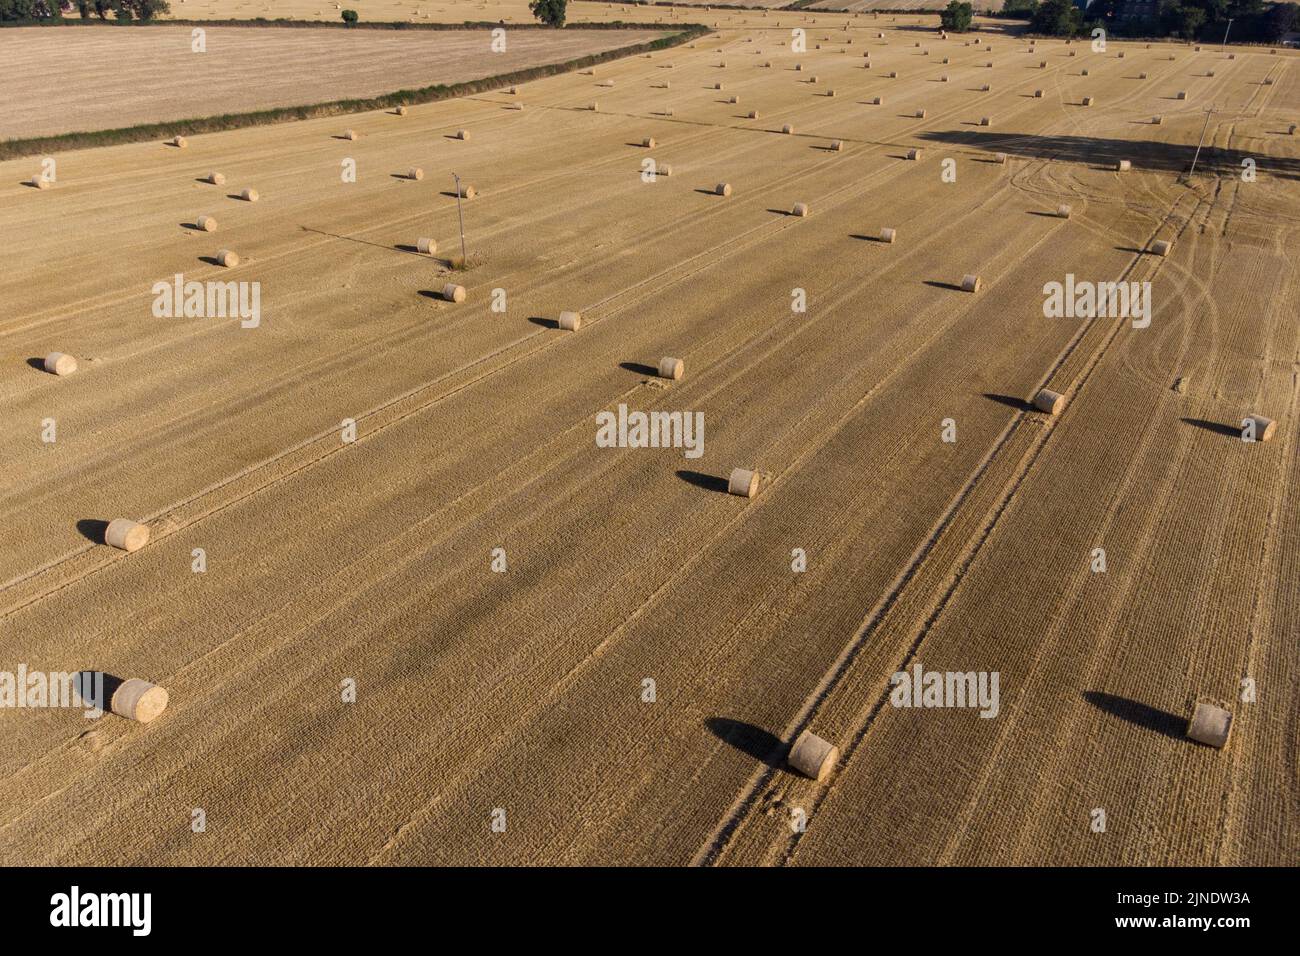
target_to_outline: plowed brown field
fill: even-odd
[[[1104,54],[1076,45],[953,36],[821,13],[805,54],[790,53],[788,29],[811,15],[729,12],[716,37],[519,88],[414,108],[192,137],[186,150],[150,143],[65,153],[51,190],[19,185],[41,169],[37,158],[0,163],[0,536],[0,671],[103,671],[165,685],[171,706],[150,725],[68,709],[0,708],[0,863],[1287,864],[1300,843],[1296,742],[1300,535],[1296,446],[1300,217],[1300,72],[1292,55],[1113,42]],[[619,406],[704,413],[705,451],[596,447],[596,413]],[[889,676],[914,667],[1000,674],[999,713],[891,706]],[[1044,284],[1066,278],[1152,283],[1153,320],[1044,318]],[[155,317],[153,284],[184,278],[260,283],[261,320]],[[843,748],[836,771],[819,784],[785,768],[785,746],[806,726]],[[1182,736],[1193,699],[1230,700],[1237,723],[1220,751]],[[480,190],[464,207],[470,269],[412,251],[420,235],[460,250],[453,171]],[[102,545],[103,522],[121,515],[150,523],[153,541],[132,555]],[[1244,444],[1236,431],[1248,412],[1279,421],[1272,442]],[[764,475],[754,500],[723,493],[735,465]],[[76,354],[82,369],[61,379],[32,366],[52,350]],[[1053,418],[1025,405],[1043,385],[1068,395]],[[685,359],[680,382],[653,376],[662,355]],[[1196,177],[1180,183],[1213,105]],[[562,309],[584,314],[576,334],[553,327]],[[449,279],[467,287],[462,305],[435,296]],[[221,247],[244,257],[234,270],[212,264]],[[954,287],[969,272],[984,279],[978,295]],[[634,18],[581,3],[587,19]],[[672,173],[642,178],[646,157]]]

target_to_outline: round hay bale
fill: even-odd
[[[30,181],[31,185],[36,188],[42,190],[50,188],[50,184],[43,174],[35,174]]]
[[[833,140],[828,148],[832,151],[843,151],[843,142],[840,140]]]
[[[598,112],[599,110],[598,102],[594,101],[589,104],[588,110],[594,112]]]
[[[730,474],[728,482],[728,494],[752,498],[757,494],[759,487],[759,476],[757,472],[740,468],[734,468]]]
[[[818,81],[818,77],[816,75],[812,75],[809,79],[808,82],[815,85]]]
[[[116,518],[109,523],[105,531],[105,543],[113,547],[130,552],[137,551],[148,543],[150,535],[150,530],[148,525],[124,518]]]
[[[1083,68],[1081,71],[1080,75],[1083,76],[1089,76],[1089,71],[1087,68]]]
[[[511,86],[508,90],[508,95],[518,95],[518,86]]]
[[[559,329],[567,331],[576,331],[580,329],[582,324],[582,320],[581,313],[576,311],[562,311],[559,316],[557,324]]]
[[[456,134],[456,139],[463,141],[468,141],[470,138],[470,134],[468,130],[463,129],[459,129]]]
[[[1231,712],[1217,703],[1202,700],[1196,702],[1188,724],[1186,735],[1191,740],[1219,749],[1228,743],[1233,718]]]
[[[801,72],[803,68],[801,63],[795,63],[794,66],[794,72]]]
[[[171,141],[171,145],[178,148],[187,148],[188,143],[186,137],[177,135]]]
[[[435,239],[427,237],[421,237],[417,239],[416,248],[422,254],[431,255],[436,253],[438,249],[438,245]]]
[[[880,96],[876,96],[871,101],[872,105],[883,105],[883,98]]]
[[[241,199],[248,202],[257,202],[260,197],[258,191],[252,188],[246,188],[241,191],[240,196]]]
[[[793,217],[805,218],[810,215],[810,209],[808,204],[800,202],[793,205],[792,212]]]
[[[1082,101],[1082,106],[1089,107],[1093,106],[1094,102],[1094,98],[1089,96],[1090,97],[1084,97]]]
[[[1005,165],[1008,160],[1008,154],[1002,152],[994,153],[994,163],[1001,165]]]
[[[119,716],[142,723],[148,723],[160,715],[165,709],[169,700],[168,692],[164,688],[138,678],[132,678],[123,682],[115,689],[110,702],[110,710]]]
[[[898,71],[892,71],[887,74],[887,78],[894,79],[898,78]]]
[[[1172,248],[1172,242],[1167,240],[1158,240],[1152,243],[1151,252],[1155,255],[1165,257],[1169,254]]]
[[[1065,402],[1065,397],[1059,393],[1045,388],[1038,391],[1033,400],[1033,406],[1040,411],[1050,415],[1056,415],[1063,409]]]
[[[410,180],[417,181],[423,180],[424,175],[424,170],[420,167],[412,167],[407,171],[406,178]]]
[[[989,127],[993,126],[991,117],[986,116],[981,118],[980,122],[980,126],[985,127]]]
[[[1072,208],[1070,204],[1060,204],[1057,208],[1056,213],[1057,217],[1065,219],[1070,219]]]
[[[949,83],[949,77],[946,73],[940,76],[940,83]]]
[[[48,372],[58,376],[70,375],[76,372],[78,368],[77,360],[71,355],[59,352],[54,352],[47,355],[44,360],[44,369]]]
[[[1047,66],[1047,61],[1044,60],[1039,62],[1039,68],[1044,70]]]
[[[241,260],[238,254],[231,250],[226,249],[222,249],[217,252],[215,257],[218,264],[224,267],[231,268],[238,266]]]
[[[894,228],[885,227],[880,230],[879,237],[879,241],[886,244],[893,244],[896,239],[896,229]]]
[[[981,85],[981,92],[987,92],[991,91],[991,84],[986,83]]]
[[[1258,442],[1265,442],[1270,440],[1273,436],[1276,429],[1276,421],[1260,415],[1252,414],[1245,417],[1254,424],[1254,439]]]
[[[714,90],[720,91],[724,89],[724,85],[720,82],[716,82],[714,85]]]
[[[203,215],[196,218],[196,224],[200,230],[207,232],[214,232],[218,227],[217,221],[212,216]]]
[[[922,155],[922,150],[919,148],[912,148],[907,151],[906,158],[910,161],[916,161],[920,159]]]
[[[475,198],[477,194],[476,188],[472,185],[462,183],[457,191],[460,198],[471,200]]]
[[[441,293],[444,300],[456,303],[461,303],[465,301],[466,295],[466,291],[464,287],[458,284],[451,282],[447,282],[444,286]]]
[[[924,119],[926,116],[926,109],[916,109],[914,112],[914,118]]]
[[[658,163],[656,169],[656,174],[663,176],[672,176],[672,168],[671,164],[665,163]]]
[[[715,187],[714,194],[725,197],[729,197],[732,192],[732,186],[728,183],[718,183]]]
[[[642,147],[647,148],[655,148],[657,144],[656,145],[656,140],[652,137],[644,137],[642,141]]]
[[[1291,124],[1288,129],[1288,135],[1295,135],[1297,130],[1297,124]]]
[[[1206,73],[1206,77],[1211,78],[1215,77],[1215,71],[1213,70],[1208,70]]]
[[[1139,73],[1139,79],[1144,80],[1148,79],[1148,73],[1144,71]]]
[[[679,358],[666,356],[661,359],[658,366],[658,376],[662,378],[673,380],[677,380],[681,379],[684,373],[684,364],[683,360]]]
[[[1162,125],[1163,121],[1163,116],[1157,115],[1153,116],[1151,121],[1152,125]]]
[[[1176,100],[1186,100],[1187,96],[1186,91],[1178,91],[1176,95]]]
[[[748,113],[748,119],[755,119],[759,118],[759,114],[757,110],[750,110]]]
[[[1117,172],[1131,171],[1131,160],[1124,160],[1119,160],[1117,164]]]
[[[783,125],[782,129],[782,133],[789,135],[794,133],[794,129],[793,125],[788,123]]]
[[[839,749],[805,728],[796,740],[789,753],[788,762],[791,767],[800,773],[819,782],[824,781],[831,773],[839,759]]]
[[[966,292],[975,293],[981,289],[982,281],[979,276],[972,274],[965,274],[961,281],[961,289]]]
[[[825,95],[828,97],[835,97],[836,94],[834,88],[827,90]]]
[[[356,131],[351,129],[347,129],[344,134],[344,139],[351,141],[356,141],[359,137]]]
[[[508,105],[508,109],[516,111],[522,111],[525,105],[521,102],[517,102]]]
[[[1043,98],[1044,94],[1044,89],[1035,89],[1033,96],[1036,98]]]
[[[207,175],[206,180],[209,184],[218,185],[224,185],[226,181],[226,177],[221,172],[212,171]]]
[[[399,116],[406,116],[408,112],[408,108],[404,105],[398,105],[395,110],[395,114]]]

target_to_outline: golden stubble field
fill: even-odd
[[[5,89],[14,97],[0,121],[0,140],[112,128],[373,96],[400,90],[479,79],[646,42],[666,34],[654,31],[512,31],[500,52],[492,52],[493,37],[488,29],[453,32],[229,27],[206,27],[202,52],[196,52],[190,28],[158,26],[141,29],[31,28],[6,30],[0,42],[15,48]],[[53,86],[42,65],[57,60],[66,64]]]
[[[1295,413],[1297,358],[1297,78],[1292,56],[1113,43],[1107,52],[997,37],[992,48],[916,31],[925,18],[809,17],[809,51],[791,54],[788,32],[803,16],[750,12],[693,45],[462,100],[341,118],[63,154],[53,189],[23,187],[40,158],[1,162],[0,527],[0,670],[102,670],[167,686],[171,706],[150,725],[53,709],[0,709],[0,861],[20,863],[1283,864],[1297,846]],[[1066,278],[1151,282],[1152,324],[1043,317],[1043,285]],[[1000,674],[998,715],[890,705],[890,674],[915,667]],[[704,413],[705,450],[597,448],[596,413],[619,406]],[[153,285],[184,279],[260,283],[260,321],[155,317]],[[789,773],[781,750],[804,725],[841,746],[840,766],[823,784]],[[1234,700],[1234,736],[1222,752],[1183,739],[1184,718],[1198,695]],[[154,539],[131,555],[99,544],[107,519],[148,520]],[[472,268],[452,272],[445,254],[460,245],[452,172],[479,190],[463,207]],[[1248,412],[1280,422],[1271,443],[1243,444],[1235,431]],[[722,492],[734,466],[762,473],[756,499]],[[1066,410],[1050,418],[1024,404],[1043,385],[1067,394]],[[33,368],[51,350],[77,355],[80,371],[62,379]],[[1215,104],[1196,182],[1176,183]],[[652,374],[664,354],[685,359],[681,381]],[[582,311],[579,332],[554,327],[561,310]],[[468,291],[459,305],[437,295],[449,279]],[[968,272],[984,280],[977,295],[954,288]],[[213,264],[219,248],[242,256],[236,269]],[[413,251],[420,236],[437,239],[438,256]]]

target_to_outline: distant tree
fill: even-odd
[[[1002,15],[1026,19],[1032,19],[1038,5],[1037,0],[1003,0]]]
[[[0,0],[0,21],[15,21],[33,19],[36,14],[36,7],[35,0]]]
[[[529,9],[541,23],[558,28],[565,26],[567,0],[530,0]]]
[[[973,8],[971,3],[958,0],[951,0],[946,9],[940,13],[941,25],[945,31],[957,33],[963,33],[968,31],[973,17]]]
[[[1300,26],[1300,4],[1288,2],[1275,4],[1264,16],[1264,24],[1263,33],[1268,42],[1276,43],[1283,39],[1286,35]]]
[[[1030,31],[1045,35],[1069,37],[1076,35],[1080,30],[1082,23],[1081,13],[1071,0],[1042,0],[1030,22]]]
[[[1187,39],[1193,39],[1209,19],[1205,8],[1189,4],[1171,3],[1161,7],[1160,14],[1161,25],[1166,34]]]
[[[344,9],[341,15],[343,21],[350,26],[355,24],[358,22],[359,18],[357,11],[349,9]]]

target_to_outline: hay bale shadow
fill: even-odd
[[[105,535],[109,522],[101,519],[81,519],[76,522],[76,529],[81,535],[94,543],[99,544],[105,543]]]
[[[722,477],[692,470],[680,469],[675,472],[678,478],[691,485],[707,490],[726,494],[728,490],[728,480]]]
[[[1196,418],[1184,417],[1180,420],[1185,423],[1211,432],[1220,435],[1240,439],[1242,434],[1241,429],[1222,423]]]
[[[771,733],[761,728],[746,722],[724,717],[710,717],[705,722],[706,726],[718,739],[750,757],[772,768],[778,768],[783,766],[785,746],[781,740]]]
[[[1090,704],[1107,713],[1140,727],[1151,730],[1170,738],[1184,740],[1188,719],[1131,699],[1098,691],[1084,691],[1082,697]]]

